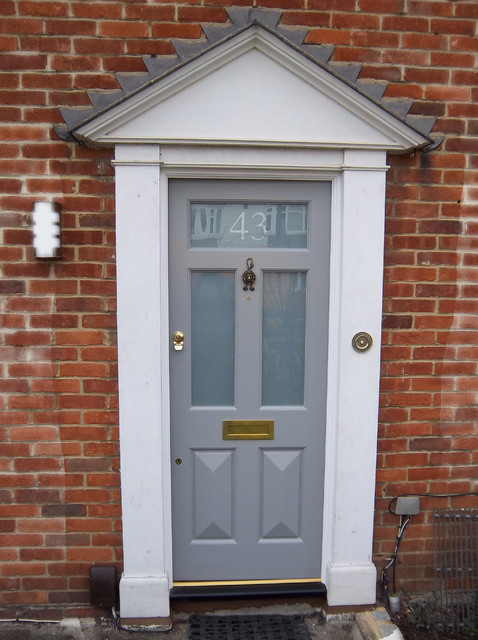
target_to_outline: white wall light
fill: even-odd
[[[33,244],[36,258],[57,258],[61,256],[60,221],[60,204],[52,202],[35,202],[33,210]]]

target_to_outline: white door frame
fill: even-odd
[[[123,525],[124,569],[120,584],[121,618],[149,620],[169,616],[169,591],[172,585],[171,479],[170,468],[168,278],[168,180],[173,177],[302,180],[333,180],[332,199],[328,379],[322,563],[322,578],[327,588],[329,605],[351,605],[375,603],[377,573],[372,561],[372,547],[381,330],[386,154],[385,150],[328,150],[280,148],[128,144],[117,144],[114,164],[116,169],[116,208],[120,434]],[[358,331],[367,331],[375,341],[369,352],[357,353],[352,346],[352,338]]]

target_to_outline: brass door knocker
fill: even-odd
[[[252,258],[248,258],[246,261],[247,268],[242,275],[242,279],[244,283],[243,291],[247,291],[248,289],[253,292],[254,288],[254,283],[256,279],[256,275],[253,270],[254,264]]]

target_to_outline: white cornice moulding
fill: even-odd
[[[255,178],[259,172],[261,176],[273,179],[290,179],[291,175],[296,179],[331,179],[339,173],[345,171],[364,171],[386,172],[390,168],[386,161],[386,154],[383,150],[353,149],[302,149],[290,150],[286,153],[278,148],[231,148],[226,153],[219,147],[149,145],[117,144],[115,150],[115,158],[111,161],[115,167],[128,166],[157,166],[167,170],[169,177],[220,177],[233,171],[236,178]]]

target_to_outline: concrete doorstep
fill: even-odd
[[[134,631],[125,630],[112,618],[65,618],[59,621],[39,621],[32,618],[0,619],[0,640],[151,640],[155,638],[162,640],[188,640],[189,618],[191,612],[175,612],[172,627],[169,631],[147,630],[142,629]],[[289,605],[277,605],[218,610],[209,613],[228,615],[243,615],[276,614],[288,615],[299,614],[304,616],[311,640],[402,640],[403,637],[399,630],[391,621],[383,606],[370,611],[356,613],[326,614],[321,610],[307,604]]]

